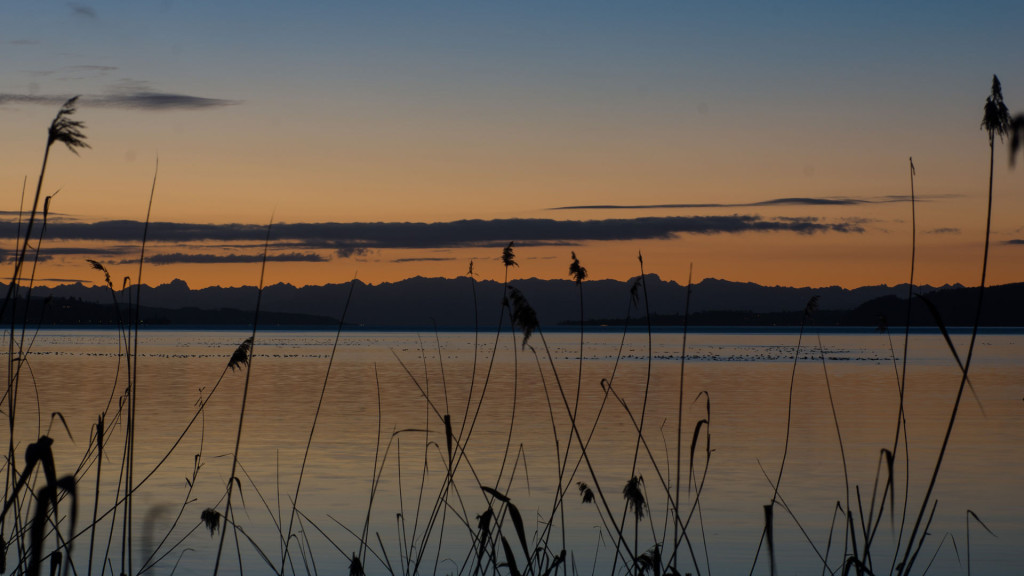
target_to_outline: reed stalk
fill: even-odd
[[[243,391],[235,444],[232,457],[231,473],[228,480],[224,518],[226,522],[232,521],[232,503],[233,485],[237,480],[236,474],[238,463],[238,454],[242,435],[251,374],[252,358],[254,357],[255,341],[264,286],[265,271],[269,246],[272,223],[268,223],[262,258],[256,305],[253,318],[253,326],[249,348],[246,352],[246,372],[243,387]],[[218,575],[226,531],[226,529],[221,531],[213,573],[213,576]]]
[[[917,553],[911,555],[911,550],[927,509],[948,445],[957,416],[964,390],[968,382],[968,375],[974,351],[983,305],[990,243],[994,169],[994,154],[995,136],[999,136],[1001,141],[1010,130],[1011,121],[1007,107],[1004,103],[1000,83],[997,77],[993,76],[991,93],[987,99],[981,128],[987,131],[990,150],[990,158],[988,188],[988,199],[986,213],[986,226],[981,275],[978,298],[974,321],[962,372],[961,379],[941,447],[919,512],[908,540],[908,544],[903,556],[901,574],[909,574]],[[917,545],[918,549],[928,533],[925,529]]]

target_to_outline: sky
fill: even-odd
[[[141,281],[156,285],[179,277],[194,287],[256,285],[270,226],[265,283],[391,282],[418,275],[452,277],[467,274],[471,260],[477,278],[502,278],[501,249],[513,240],[519,266],[509,272],[515,277],[566,278],[573,251],[594,278],[627,279],[643,271],[681,282],[711,277],[773,285],[806,286],[897,284],[909,279],[912,232],[910,157],[915,165],[917,283],[977,285],[981,271],[989,165],[988,136],[978,128],[994,74],[998,74],[1010,113],[1024,113],[1024,68],[1020,63],[1021,3],[901,2],[316,2],[10,1],[0,6],[0,252],[10,268],[21,211],[31,205],[51,121],[67,97],[80,95],[73,118],[84,122],[88,149],[52,148],[41,195],[53,196],[35,273],[38,283],[103,282],[86,259],[101,261],[115,278],[136,277],[150,190],[154,192]],[[989,284],[1024,281],[1024,166],[1011,170],[1007,145],[997,140]]]

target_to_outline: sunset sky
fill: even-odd
[[[987,135],[978,128],[993,74],[999,74],[1011,113],[1024,113],[1023,3],[901,2],[329,2],[223,1],[204,3],[148,0],[136,2],[8,2],[0,6],[0,235],[10,262],[23,183],[30,203],[51,119],[67,97],[81,94],[76,119],[84,121],[88,145],[77,157],[58,144],[52,151],[43,195],[55,195],[37,276],[43,284],[102,280],[84,259],[103,261],[117,278],[135,273],[149,191],[159,161],[144,282],[157,285],[180,277],[192,286],[256,284],[267,223],[273,221],[266,283],[386,282],[417,275],[452,277],[465,274],[472,259],[479,278],[501,278],[500,247],[516,241],[520,277],[566,278],[572,250],[595,278],[628,278],[638,273],[637,253],[642,251],[646,270],[684,283],[691,261],[695,276],[794,286],[894,284],[908,280],[910,251],[909,156],[917,167],[918,282],[977,284],[980,274],[989,160]],[[997,142],[990,284],[1024,281],[1024,166],[1010,169],[1007,146]]]

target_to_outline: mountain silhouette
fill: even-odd
[[[396,282],[371,285],[354,279],[351,283],[299,287],[283,283],[267,286],[263,292],[261,316],[270,324],[325,325],[338,321],[350,289],[353,293],[347,324],[380,327],[473,327],[476,316],[481,327],[495,326],[501,313],[502,283],[493,281],[476,281],[476,312],[473,281],[465,277],[452,279],[416,277]],[[833,286],[819,288],[771,286],[707,278],[692,286],[691,321],[697,324],[740,325],[798,324],[807,301],[817,294],[820,323],[843,325],[875,325],[883,314],[891,324],[902,324],[905,314],[907,286],[868,286],[852,289]],[[175,280],[164,285],[141,287],[141,301],[153,324],[246,324],[256,303],[256,287],[209,287],[192,290],[185,281]],[[572,280],[544,280],[534,278],[510,281],[529,301],[545,326],[579,322],[578,288]],[[590,324],[619,323],[629,314],[634,320],[642,315],[642,307],[629,311],[631,281],[599,280],[583,282],[585,320]],[[80,322],[101,323],[97,315],[104,305],[113,313],[109,288],[78,283],[34,288],[34,297],[50,298],[64,306],[65,320],[73,317],[77,306]],[[652,321],[663,324],[682,324],[687,287],[649,273],[645,278]],[[976,303],[976,289],[947,285],[939,287],[920,286],[914,292],[931,296],[949,325],[971,324]],[[1024,284],[988,288],[985,323],[995,325],[1024,325],[1016,320]],[[913,323],[932,324],[926,309],[918,305]]]

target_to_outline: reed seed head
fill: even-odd
[[[228,366],[233,371],[237,368],[241,369],[242,366],[247,366],[250,360],[250,353],[253,341],[252,337],[245,339],[236,349],[229,360]]]
[[[523,334],[522,348],[525,349],[528,339],[539,326],[539,322],[535,311],[520,291],[513,286],[509,286],[508,289],[510,305],[511,305],[512,322],[519,327]]]
[[[212,508],[207,508],[202,511],[201,516],[202,521],[212,536],[219,530],[221,515],[218,511]]]
[[[85,141],[84,128],[84,122],[69,118],[75,113],[78,96],[74,96],[65,102],[49,127],[48,136],[48,147],[57,142],[63,142],[69,150],[77,155],[77,148],[90,148]]]
[[[107,270],[102,264],[95,260],[87,259],[87,261],[95,271],[96,270],[100,271],[104,273],[105,281],[106,284],[112,291],[113,289],[110,273]]]
[[[626,501],[628,509],[632,509],[638,521],[643,519],[644,515],[644,509],[646,505],[646,501],[641,488],[643,481],[643,476],[633,476],[623,488],[623,496]]]
[[[595,495],[592,489],[584,482],[578,480],[577,485],[578,491],[582,498],[582,502],[586,504],[589,503],[593,503],[595,499]]]
[[[580,285],[584,279],[586,279],[588,274],[586,268],[581,266],[579,261],[576,256],[574,250],[571,254],[572,262],[569,269],[570,276],[574,279],[576,284]]]
[[[518,265],[515,261],[515,257],[513,249],[514,247],[514,242],[510,241],[508,245],[504,248],[502,254],[501,259],[503,263],[506,268],[514,266],[518,267]]]
[[[990,94],[987,98],[984,108],[984,114],[980,128],[988,132],[990,141],[994,141],[995,136],[998,135],[1001,142],[1005,135],[1009,134],[1011,129],[1011,118],[1008,109],[1003,100],[1001,88],[1001,84],[997,76],[993,75],[992,85]]]
[[[805,318],[810,317],[815,313],[818,308],[819,295],[815,295],[810,298],[805,307],[804,314]]]

